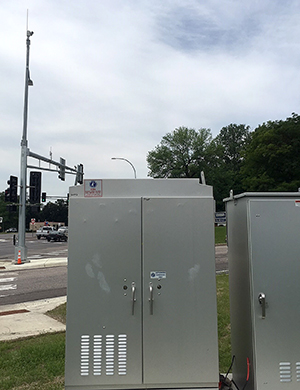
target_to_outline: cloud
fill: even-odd
[[[268,0],[258,1],[176,0],[154,1],[113,0],[91,1],[12,0],[3,4],[0,19],[3,38],[0,42],[1,83],[0,164],[0,190],[4,190],[10,174],[18,175],[20,162],[20,143],[23,125],[23,108],[26,41],[26,9],[29,8],[29,29],[34,31],[30,47],[30,71],[34,86],[29,89],[28,137],[30,151],[49,157],[50,147],[56,161],[60,156],[65,157],[69,166],[84,163],[86,177],[132,177],[132,168],[123,161],[112,161],[111,157],[125,157],[134,163],[139,177],[147,177],[146,154],[160,142],[163,135],[182,125],[195,128],[208,127],[216,136],[222,127],[232,123],[246,123],[253,128],[267,120],[284,119],[299,108],[299,28],[298,21],[300,6],[296,0],[280,1]],[[52,173],[43,173],[43,191],[65,194],[75,178],[69,176],[64,184]]]

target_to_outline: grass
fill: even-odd
[[[62,390],[64,385],[64,371],[65,349],[65,333],[47,334],[19,340],[0,342],[0,389],[3,390]]]
[[[218,315],[218,328],[219,350],[219,371],[222,373],[226,373],[231,363],[231,339],[230,341],[231,334],[230,323],[229,300],[229,280],[228,275],[217,275],[217,293]]]
[[[59,321],[64,324],[66,324],[66,303],[62,304],[52,310],[47,312],[46,314],[58,321]]]
[[[226,226],[216,226],[215,229],[215,244],[225,244],[226,242]]]
[[[47,334],[14,341],[8,341],[0,342],[0,390],[64,390],[64,384],[65,344],[65,332],[53,334]],[[228,275],[217,275],[217,284],[218,316],[219,350],[219,366],[220,372],[226,372],[231,362],[230,331],[229,304],[229,294]],[[48,312],[47,314],[65,324],[66,319],[66,303]]]

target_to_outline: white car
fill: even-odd
[[[47,237],[49,233],[54,231],[54,228],[51,226],[44,226],[42,227],[36,231],[36,235],[37,239],[40,239],[42,237],[47,238]]]

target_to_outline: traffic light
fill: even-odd
[[[18,211],[17,210],[17,205],[7,205],[6,207],[8,212],[10,213]]]
[[[76,180],[76,184],[79,183],[79,184],[83,184],[83,164],[78,164],[77,167]]]
[[[46,202],[46,201],[47,195],[46,197],[46,192],[42,192],[42,202]]]
[[[30,203],[34,204],[38,204],[40,203],[41,189],[41,172],[33,171],[31,171],[30,174],[30,195],[29,200],[30,198]]]
[[[60,157],[59,175],[58,176],[61,180],[65,181],[65,167],[66,163],[65,159],[64,159]]]
[[[9,186],[10,194],[10,202],[15,203],[19,202],[18,201],[17,191],[18,183],[18,178],[16,176],[12,176],[11,174],[9,182],[10,188]]]
[[[8,187],[5,191],[5,202],[10,202],[10,190]]]

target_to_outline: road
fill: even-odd
[[[18,303],[35,300],[62,296],[66,295],[67,277],[67,266],[61,266],[59,267],[54,267],[35,269],[28,269],[24,270],[18,269],[9,272],[0,270],[0,303],[1,305]],[[28,249],[28,260],[46,258],[67,257],[68,249],[68,244],[64,242],[49,242],[44,239],[38,240],[34,234],[30,233],[26,233],[26,245]],[[0,259],[13,261],[14,257],[13,234],[0,234]]]
[[[226,245],[217,245],[215,248],[215,258],[216,272],[219,273],[228,272],[228,249]]]
[[[47,240],[43,239],[38,240],[33,233],[26,233],[26,245],[28,249],[28,253],[27,255],[29,259],[61,257],[67,257],[68,245],[66,242],[56,242],[58,243],[50,242],[50,244]],[[9,259],[14,260],[13,234],[9,233],[7,234],[0,234],[0,259]]]
[[[61,266],[59,267],[54,267],[35,269],[22,270],[17,269],[9,272],[0,270],[0,304],[10,304],[49,298],[66,295],[67,281],[67,266]],[[67,257],[67,243],[61,242],[49,242],[43,239],[38,240],[30,233],[26,233],[26,245],[28,248],[28,258],[33,260],[39,258]],[[0,237],[0,259],[14,259],[14,248],[12,244],[12,234],[2,234]],[[227,248],[224,244],[215,248],[216,269],[217,273],[228,272]]]
[[[34,269],[19,270],[6,272],[0,270],[0,305],[12,304],[62,296],[66,296],[67,276],[67,266],[60,266],[58,267],[54,267]]]

